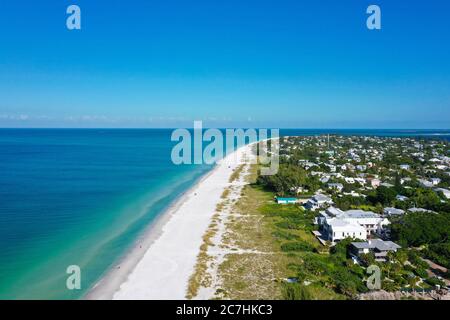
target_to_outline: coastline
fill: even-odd
[[[198,181],[164,212],[158,216],[130,249],[86,294],[83,298],[88,300],[133,299],[185,299],[189,279],[194,270],[204,233],[207,229],[224,189],[229,185],[229,179],[233,172],[242,162],[244,154],[251,148],[251,144],[239,148],[217,163],[214,168]]]

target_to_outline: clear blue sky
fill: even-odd
[[[450,0],[270,0],[126,0],[121,1],[83,0],[27,0],[23,1],[2,1],[0,5],[0,127],[167,127],[190,126],[195,119],[204,120],[206,126],[218,126],[326,128],[450,128]],[[369,31],[366,27],[366,8],[371,4],[378,4],[382,10],[382,31]],[[71,4],[80,5],[82,12],[82,31],[66,30],[66,7]]]

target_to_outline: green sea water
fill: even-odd
[[[170,159],[172,144],[170,140],[170,130],[0,130],[0,299],[80,299],[100,278],[134,243],[139,235],[149,224],[212,166],[174,166]],[[78,265],[81,271],[81,290],[68,290],[66,283],[68,276],[66,270],[69,265]]]

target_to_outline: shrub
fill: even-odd
[[[298,251],[313,251],[314,249],[314,247],[308,243],[306,242],[300,241],[296,241],[298,242],[292,242],[281,245],[281,250],[285,252]]]
[[[425,257],[426,257],[431,260],[438,264],[442,265],[448,269],[450,268],[450,242],[446,242],[448,243],[444,243],[434,244],[430,245],[424,253]]]
[[[428,275],[425,269],[418,267],[412,272],[418,276],[423,279],[427,278],[428,276]]]
[[[296,235],[288,232],[282,231],[276,231],[272,233],[273,236],[278,239],[291,240],[295,240],[299,238],[300,237]]]
[[[299,283],[283,283],[282,293],[285,300],[312,300],[313,297],[310,291],[306,286],[298,284]]]
[[[439,279],[435,277],[430,277],[425,280],[425,282],[431,286],[433,286],[433,287],[437,285],[440,285],[438,286],[444,287],[445,285],[445,283]]]

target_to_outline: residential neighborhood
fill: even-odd
[[[414,289],[447,288],[450,283],[449,271],[434,274],[425,260],[434,263],[444,270],[450,269],[450,147],[448,142],[440,140],[390,137],[362,136],[322,136],[287,137],[280,140],[280,172],[272,177],[259,177],[259,183],[272,190],[280,197],[277,202],[297,207],[300,215],[311,217],[310,231],[320,245],[317,252],[345,252],[346,259],[363,270],[373,263],[390,274],[383,279],[383,290],[394,292]],[[364,289],[356,289],[363,296]],[[308,246],[296,244],[300,249]],[[327,259],[317,256],[326,263]]]

